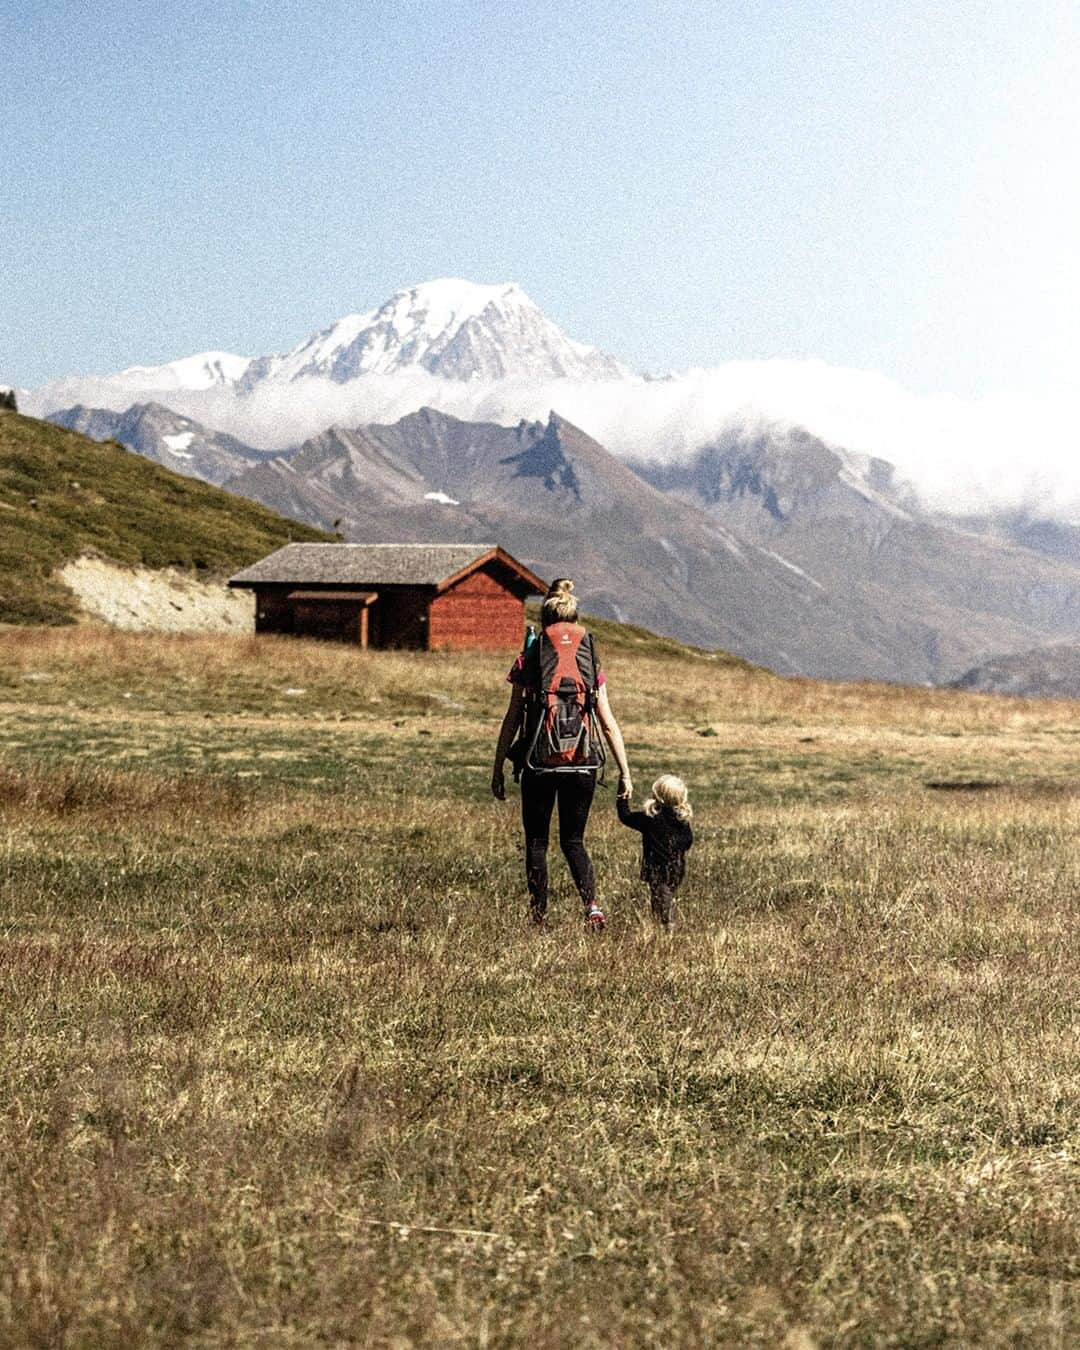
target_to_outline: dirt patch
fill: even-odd
[[[254,631],[254,603],[251,593],[230,591],[223,582],[202,581],[180,570],[124,566],[86,555],[65,565],[55,575],[76,594],[83,613],[125,630],[201,633],[225,632],[238,633]]]

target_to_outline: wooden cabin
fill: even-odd
[[[493,545],[351,544],[293,543],[282,548],[229,579],[229,587],[254,590],[256,603],[255,632],[287,633],[356,644],[362,648],[465,649],[498,649],[519,646],[523,634],[525,598],[547,591],[541,579],[499,547]]]

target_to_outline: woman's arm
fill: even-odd
[[[622,734],[617,721],[611,709],[605,685],[601,685],[597,694],[597,714],[602,730],[619,769],[620,779],[618,790],[618,797],[629,799],[632,795],[632,782]]]
[[[499,800],[505,800],[504,763],[515,735],[521,723],[524,705],[524,695],[520,686],[514,685],[511,690],[510,700],[500,728],[495,754],[491,785],[492,794]]]

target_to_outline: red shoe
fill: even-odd
[[[585,916],[586,927],[593,931],[601,931],[605,926],[606,922],[605,915],[598,905],[594,902],[587,908]]]

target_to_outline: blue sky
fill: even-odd
[[[1057,0],[820,0],[692,3],[429,0],[223,0],[164,5],[0,2],[4,55],[5,158],[0,187],[0,380],[28,386],[70,372],[108,371],[215,348],[253,355],[286,348],[345,313],[376,305],[401,286],[443,275],[519,283],[567,332],[654,372],[749,358],[808,356],[885,373],[916,391],[1041,393],[1070,386],[1080,347],[1079,211],[1080,7]]]

